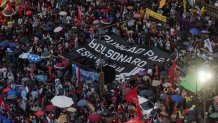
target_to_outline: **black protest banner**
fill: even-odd
[[[139,72],[139,71],[153,66],[153,64],[160,65],[168,59],[169,59],[170,55],[162,51],[155,47],[151,47],[147,49],[139,47],[131,47],[127,45],[126,41],[119,36],[115,34],[106,34],[101,41],[94,39],[93,39],[84,47],[80,48],[75,51],[77,55],[89,58],[89,59],[93,59],[96,63],[99,63],[100,59],[100,55],[101,53],[101,58],[104,59],[104,65],[108,65],[114,68],[115,68],[117,77],[118,78],[128,77],[129,76],[134,75]]]

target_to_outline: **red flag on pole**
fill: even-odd
[[[140,117],[141,119],[142,115],[142,114],[139,102],[138,98],[137,89],[135,88],[131,89],[125,96],[126,97],[124,97],[127,102],[137,105],[136,106],[138,117]]]
[[[14,10],[11,6],[11,4],[12,3],[8,2],[6,8],[5,6],[4,11],[9,11],[14,12]]]
[[[82,7],[78,6],[78,10],[77,19],[79,27],[81,24],[81,17],[82,11],[81,13],[81,8]]]
[[[167,108],[168,106],[169,108],[169,101],[170,101],[168,96],[166,96],[165,104]]]
[[[175,59],[169,69],[168,74],[168,75],[170,79],[170,83],[172,83],[173,84],[175,76],[176,60]]]

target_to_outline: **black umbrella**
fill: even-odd
[[[106,116],[110,116],[111,114],[112,113],[108,110],[104,110],[102,113],[102,115]]]
[[[26,43],[30,41],[30,38],[27,36],[25,36],[21,38],[20,41],[24,43]]]

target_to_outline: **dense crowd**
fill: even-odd
[[[135,106],[127,102],[122,96],[132,88],[137,87],[139,95],[151,100],[157,108],[157,111],[145,119],[144,122],[163,123],[178,123],[195,121],[195,117],[189,115],[187,110],[194,107],[194,103],[187,105],[188,100],[192,100],[191,95],[179,87],[180,80],[180,76],[185,74],[189,66],[193,64],[193,59],[197,57],[201,57],[208,61],[212,53],[211,49],[215,50],[217,46],[216,27],[215,20],[211,17],[206,16],[204,12],[199,6],[187,4],[187,12],[184,13],[184,8],[181,0],[173,0],[167,1],[163,7],[159,9],[159,1],[105,0],[90,1],[76,0],[50,0],[46,1],[40,0],[35,0],[31,1],[23,1],[17,5],[10,4],[15,15],[1,18],[0,41],[0,85],[1,91],[0,102],[1,106],[0,111],[0,121],[18,123],[64,123],[62,122],[77,123],[99,122],[106,123],[122,123],[134,118],[137,114]],[[99,85],[98,81],[91,82],[92,84],[83,81],[83,89],[78,88],[76,76],[72,75],[71,69],[70,60],[64,57],[67,54],[84,45],[97,35],[99,28],[105,24],[100,21],[105,20],[111,22],[105,31],[115,33],[125,39],[129,45],[137,45],[145,47],[154,46],[168,53],[176,51],[180,52],[175,74],[175,78],[169,78],[167,73],[172,63],[166,63],[158,68],[154,64],[154,68],[142,75],[136,75],[129,81],[125,83],[115,81],[108,85],[103,96],[99,96]],[[69,108],[61,108],[52,106],[51,99],[58,95],[64,95],[73,99],[74,103],[72,107],[76,110],[72,111],[66,110]],[[161,22],[145,14],[146,7],[167,17],[167,22]],[[40,56],[46,57],[38,62],[19,57],[26,52]],[[94,112],[85,107],[78,106],[77,102],[82,99],[89,101],[95,108]],[[167,97],[163,99],[159,98],[168,95],[176,95],[182,95],[183,101],[178,103]],[[196,35],[191,34],[189,30],[195,27],[209,32]],[[155,79],[161,81],[160,85],[152,86],[150,80]],[[94,122],[89,116],[92,114],[99,114],[100,120],[96,118]],[[204,40],[209,38],[211,43],[211,48],[204,45]],[[47,79],[44,81],[37,79],[37,75],[46,75]],[[148,90],[152,91],[152,95],[146,95],[140,92],[144,90]],[[209,114],[216,110],[215,105],[211,104]],[[64,63],[64,69],[54,66],[60,63]],[[210,96],[215,96],[216,93],[214,89]],[[41,116],[35,113],[40,111],[43,112]],[[10,42],[6,45],[1,42]],[[49,110],[49,106],[54,108]],[[55,29],[61,29],[55,32]],[[170,82],[170,85],[165,84]]]

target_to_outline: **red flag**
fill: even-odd
[[[168,73],[168,75],[171,81],[169,82],[172,83],[174,82],[175,72],[176,64],[176,60],[174,60],[172,65],[170,67]]]
[[[7,111],[5,112],[9,112],[10,111],[9,107],[10,106],[6,104],[2,98],[1,96],[0,98],[0,106],[1,106]]]
[[[165,103],[166,107],[169,107],[169,98],[170,97],[166,96]]]
[[[138,102],[136,105],[137,113],[137,115],[140,119],[143,115],[140,107],[140,104]]]
[[[11,6],[10,2],[8,2],[6,8],[5,6],[4,11],[9,11],[14,12],[14,10]]]
[[[135,88],[131,89],[125,96],[126,97],[124,97],[127,102],[137,105],[136,106],[138,117],[140,117],[141,119],[142,115],[142,114],[139,102],[138,98],[137,89]]]
[[[135,104],[138,103],[138,97],[137,90],[138,89],[134,88],[132,89],[126,94],[124,98],[125,98],[127,102]]]
[[[177,111],[177,107],[175,103],[174,105],[174,113],[178,112]]]
[[[78,10],[77,19],[79,26],[81,23],[81,17],[82,11],[81,13],[81,8],[82,7],[78,6]]]

